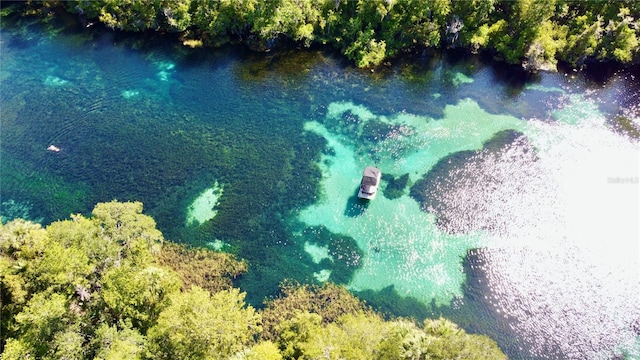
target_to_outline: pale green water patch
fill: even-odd
[[[223,187],[217,182],[215,182],[213,187],[207,189],[199,195],[187,209],[186,225],[201,224],[216,217],[217,211],[215,208],[219,201],[219,199],[223,192]]]
[[[323,259],[327,259],[331,260],[332,256],[329,253],[329,248],[326,246],[321,246],[308,242],[304,242],[304,249],[311,257],[315,264],[319,264]]]
[[[459,86],[462,84],[469,84],[474,82],[474,79],[461,72],[456,72],[452,79],[452,81],[455,86]]]
[[[364,158],[371,162],[375,160],[386,174],[402,175],[409,172],[411,180],[415,181],[426,172],[440,159],[455,152],[481,149],[483,144],[496,133],[509,129],[523,132],[527,124],[512,116],[489,114],[471,99],[465,99],[454,105],[445,106],[443,119],[437,119],[405,113],[399,113],[389,117],[375,115],[363,106],[347,102],[332,103],[328,106],[327,117],[333,124],[346,114],[354,115],[359,121],[356,137],[361,137],[366,124],[373,121],[394,126],[394,130],[379,136],[369,148],[364,148],[359,139],[346,136],[338,136],[328,145],[333,148],[336,142],[341,142],[354,148],[346,151],[357,151],[357,158]],[[337,131],[332,128],[325,131],[314,131],[329,140],[324,133]],[[335,155],[342,163],[346,157]],[[372,154],[376,157],[367,156],[362,154]],[[359,168],[364,164],[358,164]]]
[[[532,90],[546,92],[558,92],[562,94],[566,94],[565,90],[559,87],[552,87],[546,86],[539,84],[528,84],[524,87],[528,90]]]
[[[320,166],[323,176],[321,183],[322,195],[320,202],[303,210],[298,219],[310,226],[323,225],[333,233],[346,235],[355,239],[364,254],[361,265],[348,285],[353,290],[379,290],[392,285],[401,295],[409,295],[428,303],[434,300],[440,304],[447,304],[452,298],[462,296],[461,287],[465,279],[460,261],[469,249],[483,245],[485,236],[480,232],[462,235],[448,235],[436,228],[434,216],[421,210],[418,203],[406,195],[392,200],[380,195],[368,204],[354,205],[362,169],[369,165],[379,166],[383,173],[399,176],[409,172],[412,182],[424,175],[440,159],[458,151],[478,149],[497,132],[508,129],[521,130],[524,126],[522,121],[510,116],[487,114],[471,99],[445,109],[445,117],[439,120],[403,113],[392,116],[378,116],[362,106],[347,102],[332,103],[328,106],[327,124],[346,122],[359,139],[365,133],[369,122],[376,122],[393,130],[378,137],[370,134],[366,145],[345,133],[338,133],[318,122],[307,122],[304,129],[324,137],[331,152],[323,156]],[[311,256],[318,255],[304,247]],[[352,211],[354,206],[359,206],[359,211]]]
[[[53,87],[57,87],[64,86],[70,83],[69,82],[69,81],[56,76],[55,76],[50,75],[45,78],[44,83],[45,85]]]
[[[168,61],[157,61],[155,65],[156,65],[157,69],[158,69],[157,76],[160,81],[169,81],[171,77],[175,71],[175,63]]]
[[[137,96],[141,93],[137,90],[125,90],[120,94],[124,97],[122,98],[129,99]]]
[[[571,94],[566,97],[567,103],[562,107],[552,112],[552,117],[564,124],[573,125],[582,125],[586,123],[603,124],[605,120],[604,116],[600,112],[597,104],[593,101],[588,99],[582,94]]]
[[[324,269],[317,272],[314,272],[313,275],[319,282],[324,282],[328,281],[331,275],[331,270],[325,269]]]
[[[230,244],[218,239],[214,239],[216,240],[207,243],[206,245],[211,249],[217,251],[223,251],[226,249],[230,248]]]

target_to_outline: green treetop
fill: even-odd
[[[464,1],[442,0],[218,0],[140,1],[136,0],[70,1],[26,2],[19,5],[22,13],[48,15],[51,9],[63,9],[76,15],[86,23],[98,21],[116,31],[145,31],[149,30],[178,33],[184,44],[190,46],[218,46],[231,42],[242,42],[257,50],[268,50],[284,40],[296,43],[300,46],[327,45],[337,49],[360,67],[375,67],[405,52],[429,48],[461,48],[473,52],[489,52],[509,63],[522,65],[529,70],[554,69],[559,60],[577,67],[595,61],[614,61],[626,64],[640,62],[639,27],[640,7],[636,0],[577,1],[569,0],[472,0]]]
[[[0,347],[2,359],[248,359],[348,358],[353,359],[500,359],[505,357],[494,341],[482,335],[469,335],[446,320],[426,320],[422,329],[413,320],[403,319],[387,321],[343,288],[335,285],[315,286],[284,284],[281,296],[266,302],[265,309],[258,311],[244,303],[245,294],[232,286],[231,279],[245,271],[247,265],[223,253],[187,248],[165,242],[153,219],[143,214],[141,202],[113,202],[97,204],[90,218],[74,214],[70,220],[58,221],[46,227],[19,219],[0,226]]]

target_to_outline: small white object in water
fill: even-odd
[[[56,146],[52,144],[48,146],[47,150],[51,152],[59,152],[60,150],[61,149]]]

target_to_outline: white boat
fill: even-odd
[[[48,151],[53,152],[59,152],[60,150],[61,149],[56,146],[52,144],[47,148]]]
[[[381,172],[377,167],[367,166],[364,170],[358,194],[358,197],[364,199],[373,200],[377,193],[381,178]]]

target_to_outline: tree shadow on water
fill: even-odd
[[[359,292],[355,292],[356,296],[364,301],[382,314],[387,319],[392,319],[396,317],[403,317],[413,319],[421,323],[425,318],[435,318],[441,315],[434,311],[437,307],[434,301],[431,305],[426,305],[415,298],[408,296],[401,296],[392,284],[382,289],[376,290],[367,289]]]

